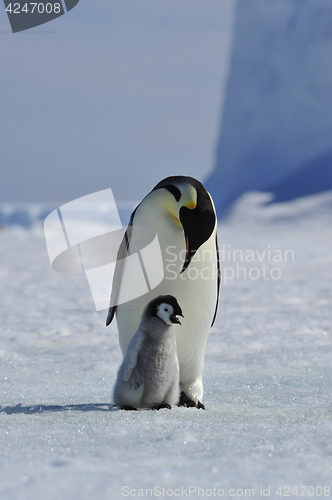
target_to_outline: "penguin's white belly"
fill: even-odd
[[[217,277],[218,273],[215,234],[215,230],[210,237],[197,251],[187,269],[180,275],[185,257],[185,243],[183,230],[174,231],[174,225],[166,222],[161,231],[156,228],[162,253],[164,266],[164,279],[156,288],[136,299],[118,306],[116,310],[120,345],[123,355],[125,355],[129,341],[137,330],[144,308],[151,300],[159,295],[172,295],[176,298],[182,309],[184,317],[181,321],[182,325],[175,325],[175,330],[180,371],[180,380],[182,385],[193,384],[197,378],[201,378],[203,369],[206,341],[215,312],[217,297]],[[122,282],[120,287],[131,287],[131,282]],[[139,227],[139,217],[135,216],[135,225]],[[135,238],[135,226],[132,237]],[[152,218],[150,225],[154,226]]]

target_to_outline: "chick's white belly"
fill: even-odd
[[[142,344],[138,357],[136,365],[129,380],[123,382],[123,374],[124,366],[122,365],[120,369],[114,392],[114,401],[117,406],[130,406],[138,408],[142,407],[148,408],[160,404],[168,404],[171,406],[175,405],[178,400],[179,394],[179,368],[176,353],[176,346],[174,338],[165,343],[151,345],[151,339]]]
[[[179,369],[176,354],[176,346],[173,340],[170,346],[166,347],[161,345],[153,352],[146,356],[146,351],[143,344],[139,357],[139,378],[144,381],[144,389],[142,397],[142,405],[147,406],[166,402],[172,406],[177,402],[178,396],[179,374]],[[173,385],[177,389],[174,392]]]

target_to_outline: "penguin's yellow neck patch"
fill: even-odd
[[[186,207],[191,210],[195,209],[197,205],[197,193],[193,186],[188,185],[184,185],[182,188],[181,205]]]
[[[189,202],[185,204],[184,205],[184,206],[191,210],[196,208],[197,202],[196,204],[196,200],[194,201]]]
[[[178,227],[182,228],[182,224],[178,218],[174,215],[171,213],[169,213],[170,217],[173,223],[174,222]]]
[[[195,189],[191,186],[184,184],[179,185],[181,193],[181,197],[178,202],[171,193],[165,189],[160,189],[153,191],[149,194],[149,199],[151,203],[148,215],[152,220],[161,216],[162,215],[168,219],[173,224],[180,229],[183,229],[182,224],[179,219],[179,213],[182,206],[186,207],[191,210],[195,209],[197,205],[197,194]]]

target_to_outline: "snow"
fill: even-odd
[[[267,496],[281,498],[276,492],[288,493],[287,485],[302,498],[319,498],[321,487],[331,487],[332,470],[331,451],[331,324],[332,262],[331,250],[332,192],[309,198],[277,205],[265,205],[269,195],[250,193],[241,198],[230,217],[219,226],[219,244],[225,246],[224,260],[221,264],[224,279],[226,269],[234,269],[234,280],[222,281],[219,314],[208,340],[204,377],[206,411],[182,408],[169,410],[128,412],[112,409],[112,388],[121,357],[115,324],[105,328],[106,312],[96,313],[85,276],[56,273],[51,269],[41,228],[7,228],[0,233],[1,320],[0,417],[0,500],[111,499],[152,494],[145,489],[156,487],[154,496],[189,496],[193,498],[222,495],[237,498],[249,496],[245,489],[253,489],[256,497]],[[243,256],[254,255],[254,261],[239,262],[240,251],[233,260],[232,250],[242,250]],[[280,270],[280,279],[272,279],[269,273],[274,266]],[[257,280],[248,277],[253,267],[261,271]],[[242,270],[237,280],[236,264],[247,270],[247,280]],[[264,279],[261,269],[264,264],[268,270]]]
[[[43,222],[47,216],[61,205],[61,203],[43,204],[13,203],[0,203],[0,227],[9,227],[16,226],[28,228],[32,228],[39,223]],[[121,201],[117,202],[117,207],[119,215],[123,225],[126,226],[130,215],[139,202],[130,200],[128,201]],[[105,207],[99,203],[95,203],[93,207],[90,207],[89,214],[89,220],[95,224],[97,219],[99,224],[105,224]],[[73,209],[71,212],[71,219],[75,219],[75,213]],[[100,191],[97,193],[101,193],[104,191]]]

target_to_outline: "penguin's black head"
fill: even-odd
[[[181,324],[177,316],[183,316],[181,308],[178,303],[175,297],[171,295],[161,295],[156,298],[149,303],[146,308],[144,313],[149,317],[158,317],[168,325],[175,323]]]
[[[166,178],[157,184],[153,190],[165,189],[171,193],[174,198],[174,202],[170,208],[171,215],[175,221],[178,221],[179,225],[183,227],[186,249],[186,255],[181,274],[186,270],[196,252],[203,243],[209,239],[212,234],[216,224],[216,215],[212,200],[205,188],[199,181],[191,177],[181,176],[173,176]]]

